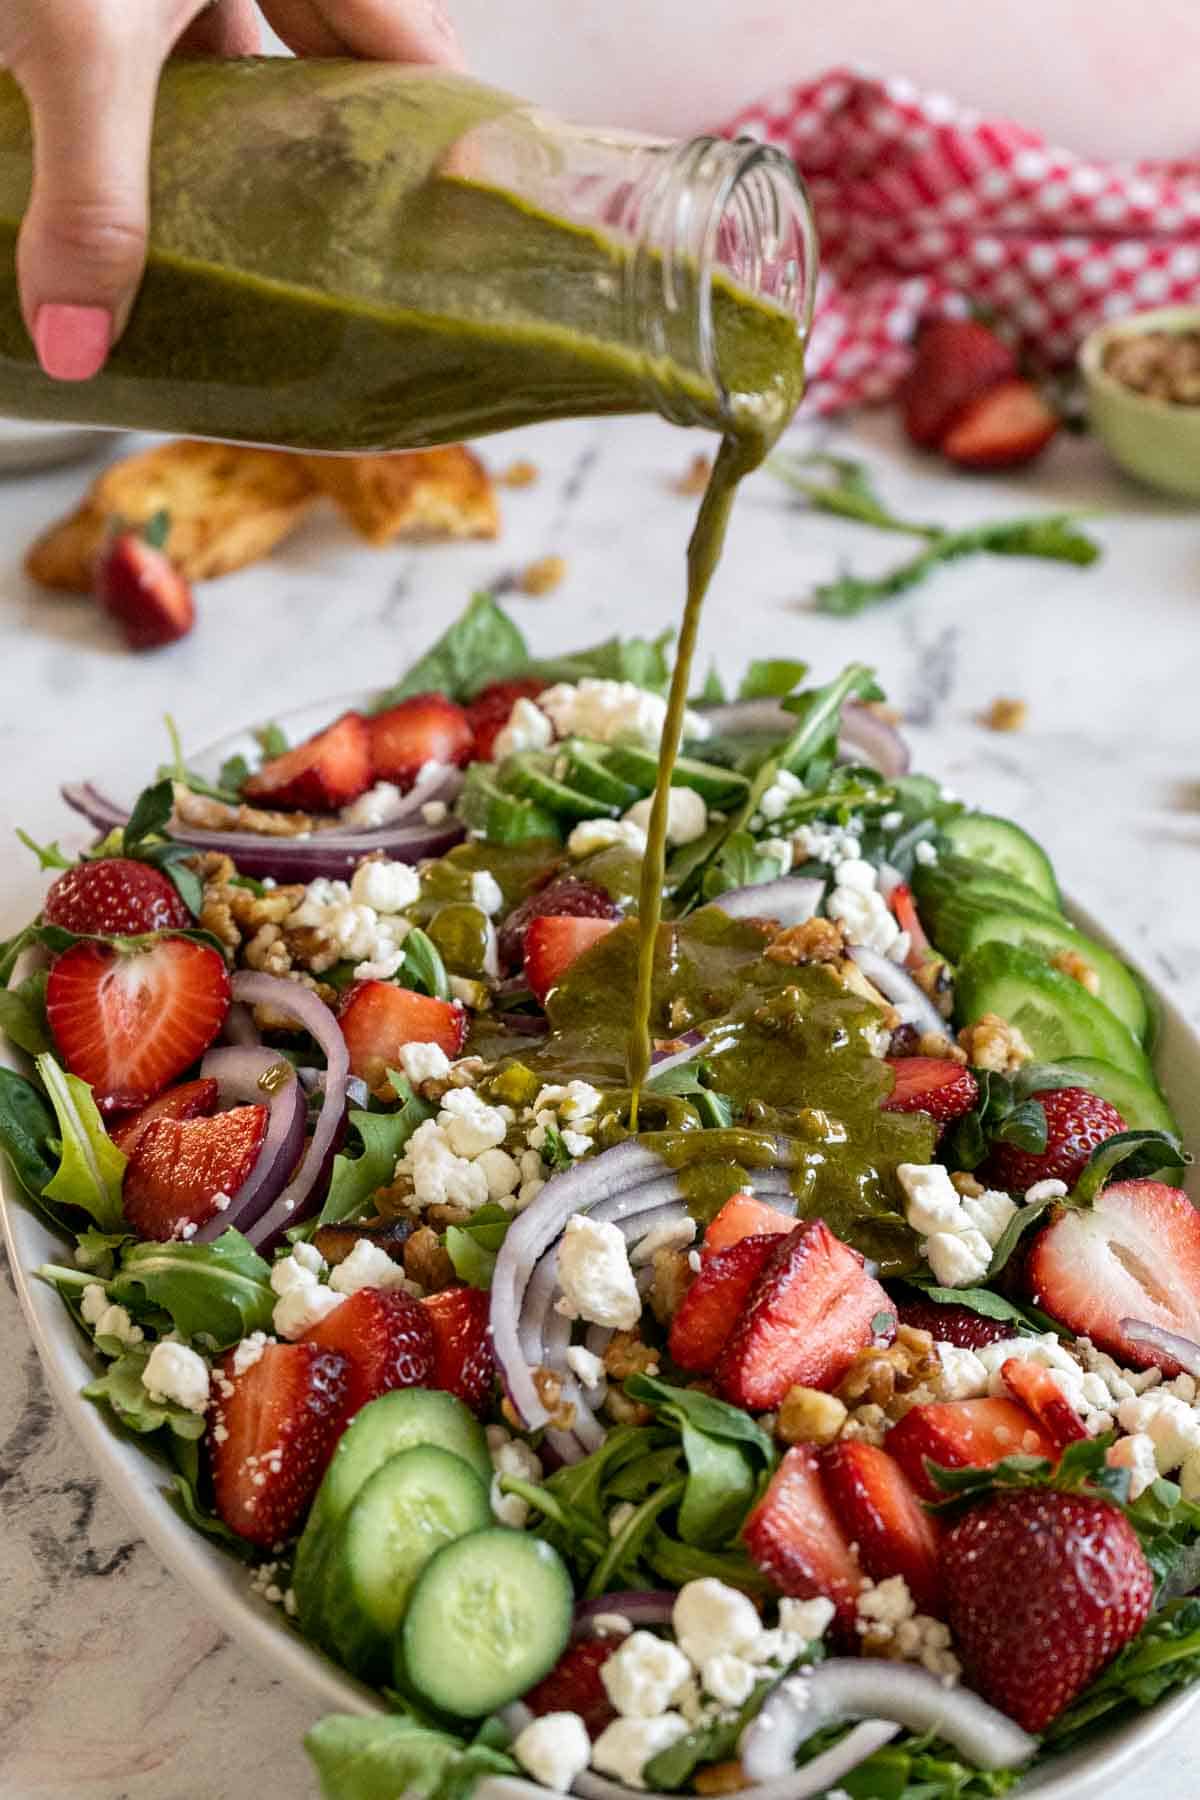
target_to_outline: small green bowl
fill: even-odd
[[[1146,310],[1091,331],[1080,347],[1077,360],[1088,390],[1091,425],[1116,462],[1126,471],[1147,484],[1175,496],[1200,500],[1200,405],[1175,404],[1146,396],[1123,384],[1102,367],[1107,344],[1120,337],[1152,331],[1200,330],[1200,306],[1178,306]]]

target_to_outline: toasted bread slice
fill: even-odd
[[[304,460],[315,482],[336,504],[360,536],[378,546],[400,538],[415,540],[495,538],[499,530],[499,510],[492,482],[481,461],[463,444],[423,450],[371,456],[308,456]]]

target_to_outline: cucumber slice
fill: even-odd
[[[544,1540],[500,1526],[458,1539],[435,1554],[416,1583],[400,1629],[396,1648],[398,1680],[439,1711],[465,1718],[481,1718],[523,1694],[553,1667],[569,1640],[574,1602],[572,1583],[562,1559]]]
[[[407,1607],[412,1587],[433,1554],[446,1544],[492,1524],[489,1489],[462,1457],[443,1449],[423,1445],[393,1455],[365,1482],[340,1526],[324,1584],[321,1637],[348,1668],[367,1679],[385,1679],[389,1671],[391,1638]]]
[[[1039,1061],[1059,1062],[1069,1056],[1093,1057],[1116,1065],[1151,1087],[1155,1080],[1148,1060],[1128,1028],[1074,979],[1056,970],[1032,951],[994,939],[979,946],[959,965],[956,982],[956,1018],[959,1024],[972,1024],[988,1012],[1019,1028]]]
[[[565,759],[565,780],[570,787],[615,807],[622,813],[644,796],[644,789],[619,777],[604,765],[602,748],[580,740],[570,740],[559,748],[559,755]]]
[[[1177,1136],[1180,1130],[1164,1097],[1158,1089],[1141,1081],[1126,1071],[1101,1060],[1085,1057],[1067,1057],[1060,1065],[1078,1078],[1078,1082],[1110,1102],[1121,1113],[1131,1130],[1162,1130]]]
[[[1062,916],[1060,909],[1037,890],[995,865],[946,852],[932,865],[915,864],[912,881],[913,890],[919,902],[928,894],[959,891],[967,887],[973,892],[1052,912]]]
[[[470,769],[456,805],[456,811],[468,828],[493,843],[516,844],[542,838],[561,843],[562,837],[557,817],[546,809],[506,792],[496,783],[486,765],[476,764]]]
[[[727,810],[745,800],[749,793],[749,781],[737,771],[681,756],[676,761],[672,774],[672,785],[688,787],[699,793],[708,805],[718,809]],[[656,753],[637,746],[618,745],[608,748],[605,757],[605,767],[623,779],[639,787],[643,796],[651,793],[657,780],[658,764]]]
[[[1060,895],[1051,863],[1039,845],[1017,825],[1005,819],[981,813],[966,813],[947,822],[940,833],[955,852],[996,867],[1033,888],[1053,907],[1060,907]]]
[[[935,947],[954,962],[964,955],[969,934],[981,919],[996,912],[1017,913],[1029,919],[1042,921],[1052,928],[1072,930],[1062,914],[1044,904],[1028,889],[1020,899],[989,884],[971,882],[961,886],[948,884],[918,900],[919,914]]]
[[[1079,955],[1095,972],[1100,985],[1096,996],[1140,1041],[1145,1039],[1149,1021],[1140,987],[1118,958],[1098,943],[1077,932],[1064,921],[1057,922],[1022,909],[999,909],[982,913],[966,930],[961,954],[967,955],[985,941],[1000,940],[1030,950],[1052,962],[1056,952],[1070,951]]]
[[[616,818],[620,812],[617,805],[604,801],[589,793],[577,791],[552,775],[553,759],[533,752],[523,752],[508,758],[500,769],[499,784],[504,792],[515,794],[569,824],[598,817]]]
[[[324,1578],[338,1527],[363,1486],[393,1456],[419,1445],[433,1445],[460,1457],[487,1487],[491,1479],[491,1464],[483,1429],[464,1403],[446,1392],[412,1388],[392,1391],[363,1406],[342,1435],[324,1477],[297,1548],[293,1578],[299,1616],[306,1629],[319,1637],[323,1606]]]

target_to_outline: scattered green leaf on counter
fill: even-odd
[[[138,1242],[126,1251],[109,1286],[110,1296],[121,1303],[152,1303],[168,1313],[175,1328],[188,1338],[204,1338],[208,1349],[224,1350],[255,1330],[270,1331],[275,1297],[270,1286],[270,1266],[239,1232],[230,1228],[213,1242]]]
[[[88,1083],[62,1069],[51,1054],[38,1055],[36,1067],[57,1118],[62,1155],[57,1170],[41,1191],[46,1197],[62,1205],[80,1208],[104,1231],[120,1231],[124,1223],[121,1202],[122,1181],[127,1159],[107,1135]]]
[[[0,1031],[29,1055],[35,1056],[52,1049],[52,1040],[45,1014],[45,996],[48,974],[47,970],[36,970],[14,988],[0,988]]]
[[[42,1095],[33,1084],[14,1070],[0,1067],[0,1147],[6,1154],[16,1176],[31,1195],[40,1197],[53,1179],[59,1163],[57,1121]]]
[[[791,659],[776,658],[750,662],[738,688],[738,699],[745,700],[764,698],[782,698],[792,693],[808,672],[809,664]]]
[[[942,533],[939,526],[903,519],[891,512],[874,487],[865,464],[857,460],[822,453],[794,454],[779,452],[768,459],[767,468],[818,510],[888,531],[934,539]],[[807,469],[826,469],[833,478],[828,481],[817,480],[803,472]]]
[[[396,1163],[416,1127],[432,1115],[435,1110],[419,1099],[400,1075],[389,1070],[389,1077],[402,1105],[394,1112],[350,1111],[348,1121],[350,1131],[359,1141],[363,1149],[353,1157],[343,1150],[335,1159],[328,1193],[317,1224],[323,1225],[349,1221],[368,1215],[374,1194],[393,1180]]]
[[[152,1400],[141,1379],[153,1347],[144,1342],[128,1350],[111,1363],[100,1376],[81,1390],[85,1398],[110,1407],[124,1426],[140,1434],[151,1433],[167,1425],[174,1434],[187,1439],[198,1439],[205,1430],[205,1417],[168,1402]]]
[[[472,1286],[485,1290],[490,1287],[497,1255],[514,1216],[498,1204],[490,1203],[477,1209],[463,1226],[449,1226],[445,1232],[444,1245],[458,1277]]]
[[[458,1738],[400,1715],[369,1717],[334,1714],[319,1721],[305,1736],[305,1747],[315,1767],[325,1800],[395,1800],[402,1794],[409,1800],[460,1800],[477,1779],[487,1774],[516,1775],[520,1772],[510,1757],[481,1743],[465,1746]]]
[[[17,828],[15,833],[21,843],[37,857],[41,870],[65,870],[75,866],[75,859],[66,856],[56,839],[46,846],[39,844],[22,829]]]
[[[525,672],[530,660],[523,634],[488,592],[475,594],[467,608],[452,624],[426,655],[419,659],[399,681],[373,698],[371,710],[376,713],[415,694],[438,690],[457,700],[465,700],[487,684]]]

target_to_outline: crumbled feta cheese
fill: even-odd
[[[391,981],[399,971],[405,960],[405,950],[401,947],[392,951],[378,960],[366,960],[355,964],[353,972],[356,981],[366,981],[370,980]]]
[[[427,1081],[444,1079],[449,1076],[451,1067],[449,1059],[437,1043],[408,1043],[400,1048],[399,1059],[401,1070],[408,1081],[415,1086]]]
[[[238,1343],[234,1350],[232,1360],[232,1370],[235,1375],[242,1375],[258,1363],[267,1347],[273,1341],[261,1330],[252,1333]]]
[[[422,1122],[409,1140],[397,1166],[397,1175],[406,1175],[412,1179],[416,1199],[423,1206],[439,1204],[457,1204],[473,1211],[487,1202],[489,1197],[486,1171],[468,1158],[455,1153],[445,1130],[439,1121],[431,1119]]]
[[[593,1615],[591,1625],[596,1636],[603,1638],[615,1636],[627,1636],[634,1628],[631,1621],[623,1614],[606,1612]]]
[[[203,1358],[187,1345],[163,1340],[155,1345],[142,1372],[142,1384],[152,1402],[176,1404],[185,1410],[201,1414],[205,1412],[209,1399],[209,1369]]]
[[[854,825],[841,826],[817,823],[801,826],[795,835],[795,841],[802,858],[834,866],[844,861],[856,861],[861,855],[861,841]]]
[[[562,1293],[555,1310],[567,1318],[581,1317],[591,1323],[630,1331],[641,1319],[642,1303],[628,1258],[624,1236],[614,1223],[596,1222],[579,1213],[570,1218],[560,1241],[558,1275]]]
[[[288,1254],[276,1260],[271,1270],[270,1284],[274,1292],[281,1296],[294,1289],[308,1287],[317,1283],[327,1266],[325,1260],[312,1244],[302,1241],[296,1244]]]
[[[806,1600],[784,1598],[779,1601],[779,1628],[808,1642],[822,1638],[834,1619],[836,1609],[831,1601],[823,1596]]]
[[[115,1303],[106,1306],[95,1322],[94,1329],[96,1337],[113,1338],[126,1347],[132,1347],[142,1342],[145,1336],[142,1328],[134,1324],[126,1307]]]
[[[697,1223],[692,1217],[687,1216],[677,1220],[665,1222],[653,1228],[640,1239],[630,1254],[630,1262],[635,1267],[650,1264],[659,1249],[684,1249],[693,1242],[697,1234]]]
[[[380,950],[378,933],[379,917],[374,908],[359,903],[352,903],[329,910],[324,922],[324,929],[332,939],[343,959],[355,962],[376,958]]]
[[[307,1286],[295,1287],[282,1294],[275,1304],[272,1317],[275,1334],[292,1342],[302,1338],[342,1303],[346,1295],[314,1282]]]
[[[607,743],[634,742],[656,749],[662,737],[667,707],[666,698],[628,682],[586,677],[577,684],[559,683],[539,695],[539,707],[552,721],[557,737],[581,736]],[[689,710],[684,716],[684,737],[697,739],[709,736],[709,722]]]
[[[745,1658],[753,1664],[771,1664],[776,1670],[786,1668],[798,1658],[806,1648],[808,1640],[794,1632],[777,1628],[764,1630],[757,1641],[745,1651]]]
[[[937,1340],[934,1347],[941,1364],[941,1388],[947,1400],[955,1401],[987,1397],[990,1386],[989,1370],[973,1350]]]
[[[774,859],[778,862],[781,876],[789,873],[793,864],[793,847],[790,841],[784,838],[772,837],[759,840],[757,848],[760,855]]]
[[[502,1144],[507,1132],[507,1122],[498,1109],[490,1106],[472,1088],[455,1088],[445,1093],[437,1119],[438,1126],[444,1131],[451,1150],[456,1156],[474,1158],[484,1151]]]
[[[933,843],[926,839],[918,841],[914,848],[914,857],[916,862],[924,866],[934,866],[938,860],[938,851]]]
[[[701,1680],[704,1690],[723,1705],[740,1706],[747,1699],[757,1680],[755,1668],[749,1661],[727,1652],[717,1652],[707,1659],[701,1668]]]
[[[787,811],[793,800],[805,793],[804,785],[790,770],[780,768],[758,802],[758,810],[765,822],[774,823]]]
[[[960,1220],[962,1201],[950,1178],[948,1170],[941,1164],[918,1165],[901,1162],[895,1172],[906,1197],[906,1216],[911,1229],[921,1234],[953,1229]]]
[[[690,1725],[679,1712],[670,1711],[653,1718],[620,1717],[608,1725],[592,1745],[592,1766],[602,1773],[609,1774],[629,1787],[644,1788],[643,1769],[651,1759],[687,1733]]]
[[[409,1285],[402,1266],[397,1263],[379,1246],[366,1237],[361,1237],[356,1242],[347,1257],[333,1268],[329,1280],[329,1288],[344,1295],[350,1295],[364,1288],[391,1289],[407,1289]]]
[[[442,800],[436,800],[423,803],[420,809],[424,822],[430,825],[436,825],[442,823],[448,815],[448,805]]]
[[[666,835],[668,844],[682,847],[697,840],[705,833],[708,824],[707,809],[701,796],[692,789],[681,786],[672,786],[669,791]],[[653,801],[651,796],[635,803],[624,815],[625,822],[635,824],[644,834],[648,834]]]
[[[1116,1441],[1107,1451],[1106,1460],[1109,1467],[1129,1469],[1130,1475],[1129,1499],[1134,1501],[1151,1486],[1158,1476],[1158,1472],[1154,1441],[1144,1432],[1135,1432]]]
[[[489,1201],[507,1203],[518,1189],[521,1183],[520,1169],[515,1159],[500,1147],[490,1147],[479,1154],[474,1164],[483,1171],[487,1184]]]
[[[1039,1336],[1023,1336],[983,1346],[975,1354],[989,1374],[989,1394],[1003,1396],[1009,1393],[1002,1374],[1003,1362],[1012,1359],[1036,1362],[1047,1368],[1067,1400],[1080,1415],[1089,1433],[1095,1435],[1112,1428],[1113,1396],[1100,1374],[1085,1371],[1077,1357],[1051,1331]]]
[[[600,1668],[601,1680],[611,1703],[619,1714],[628,1718],[654,1718],[666,1711],[675,1691],[690,1673],[689,1660],[675,1644],[646,1630],[636,1630],[621,1641],[619,1647]]]
[[[925,1241],[923,1250],[930,1267],[940,1285],[954,1287],[969,1286],[981,1281],[986,1275],[991,1263],[992,1249],[982,1234],[972,1227],[958,1232],[943,1231],[931,1234]]]
[[[567,851],[570,856],[577,859],[586,857],[598,851],[618,845],[628,848],[638,855],[645,854],[647,842],[646,834],[643,828],[631,820],[594,819],[583,821],[574,827],[567,840]]]
[[[877,888],[877,872],[874,866],[860,857],[847,857],[837,864],[835,871],[837,886],[842,889],[868,895],[875,893]]]
[[[520,697],[515,702],[506,723],[495,736],[492,752],[492,760],[499,762],[512,755],[529,750],[540,750],[549,746],[555,735],[551,720],[542,709],[527,697]]]
[[[543,1471],[541,1461],[531,1447],[521,1439],[512,1438],[503,1428],[488,1427],[488,1442],[494,1473],[490,1491],[490,1502],[493,1515],[500,1523],[515,1529],[523,1529],[529,1515],[529,1503],[519,1495],[502,1493],[499,1479],[506,1475],[532,1483],[541,1482]]]
[[[1129,1433],[1145,1433],[1153,1443],[1157,1468],[1159,1474],[1167,1474],[1179,1468],[1191,1452],[1200,1448],[1200,1414],[1173,1394],[1158,1389],[1121,1402],[1117,1410],[1117,1418],[1123,1430]]]
[[[1025,1191],[1024,1200],[1026,1204],[1064,1197],[1068,1192],[1067,1184],[1055,1178],[1050,1178],[1035,1183]]]
[[[94,1327],[110,1305],[105,1288],[100,1283],[89,1283],[84,1287],[80,1303],[81,1316],[86,1324]]]
[[[904,1620],[916,1615],[916,1607],[903,1576],[897,1575],[878,1583],[866,1583],[856,1599],[856,1612],[857,1628],[864,1633],[880,1626],[893,1629]]]
[[[856,1628],[861,1635],[887,1644],[901,1659],[919,1664],[948,1685],[953,1685],[959,1678],[961,1667],[951,1648],[951,1632],[945,1622],[917,1612],[912,1597],[902,1576],[895,1576],[877,1584],[867,1583],[856,1599]]]
[[[748,1596],[713,1577],[705,1577],[687,1583],[679,1590],[673,1606],[672,1623],[677,1642],[696,1667],[701,1668],[708,1657],[718,1650],[732,1654],[749,1656],[762,1631],[761,1618]]]
[[[513,1755],[525,1770],[546,1787],[560,1794],[566,1794],[574,1781],[587,1767],[591,1756],[591,1742],[582,1718],[573,1712],[552,1712],[534,1718],[518,1735],[512,1745]]]
[[[997,1245],[1010,1220],[1016,1215],[1018,1208],[1007,1193],[998,1190],[986,1189],[981,1195],[962,1197],[962,1209],[971,1226],[978,1230],[993,1248]]]
[[[565,1359],[568,1367],[585,1389],[596,1390],[606,1382],[606,1371],[602,1359],[584,1346],[572,1345],[566,1350]]]
[[[420,878],[415,867],[409,863],[377,859],[361,862],[355,871],[350,886],[352,901],[373,909],[378,914],[397,914],[413,904],[420,896]]]
[[[366,830],[377,829],[393,817],[400,805],[402,798],[400,787],[390,782],[382,781],[375,784],[354,801],[341,809],[340,818],[346,824],[354,828]]]
[[[827,900],[826,910],[829,917],[839,923],[848,942],[886,956],[899,937],[899,926],[881,895],[874,891],[864,891],[857,887],[842,885],[838,882]],[[847,865],[838,866],[838,876]],[[850,866],[870,867],[863,864]]]
[[[904,822],[904,813],[899,810],[890,810],[882,815],[880,822],[881,829],[886,832],[898,831]]]
[[[584,1156],[593,1148],[594,1140],[589,1134],[565,1128],[560,1133],[563,1146],[572,1157],[577,1158]]]
[[[489,870],[480,870],[473,873],[471,879],[471,893],[472,903],[487,916],[493,916],[504,910],[504,898],[501,888]]]

